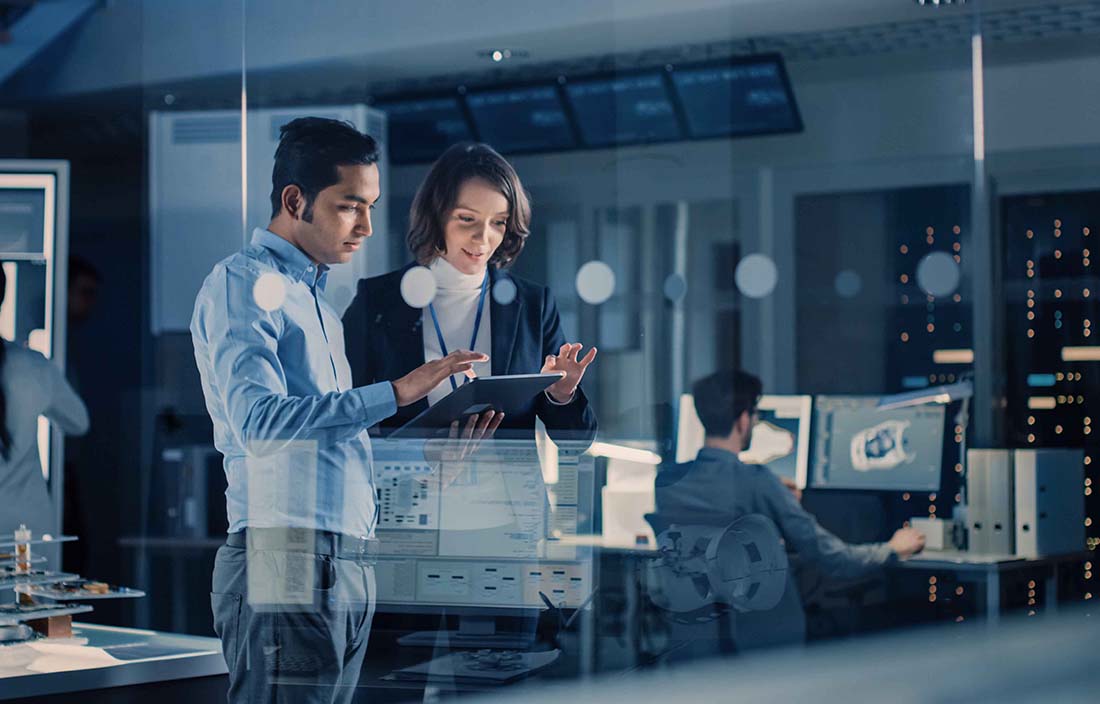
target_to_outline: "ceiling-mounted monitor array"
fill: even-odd
[[[379,101],[376,106],[388,114],[390,161],[404,164],[434,161],[449,144],[472,139],[486,142],[505,154],[559,151],[698,139],[729,138],[800,132],[803,124],[781,55],[765,54],[706,63],[638,71],[608,73],[529,84],[462,90],[447,94],[399,96]]]

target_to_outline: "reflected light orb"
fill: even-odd
[[[944,252],[932,252],[923,257],[917,267],[916,276],[918,286],[928,295],[938,297],[944,297],[949,296],[957,290],[961,279],[961,271],[959,265],[952,256]]]
[[[264,311],[271,312],[278,310],[283,306],[286,298],[286,286],[282,276],[276,273],[268,272],[258,277],[253,288],[253,298],[256,304]]]
[[[773,292],[778,282],[778,273],[777,268],[773,260],[764,254],[752,254],[743,258],[738,264],[735,270],[735,282],[739,291],[747,297],[757,299],[765,298]]]
[[[595,260],[585,263],[578,271],[575,283],[577,293],[584,302],[593,305],[599,305],[610,299],[615,290],[615,275],[610,266],[600,260]]]
[[[428,268],[423,266],[414,266],[403,275],[400,284],[400,291],[403,299],[410,307],[421,309],[429,305],[435,297],[437,289],[437,284],[434,276]]]

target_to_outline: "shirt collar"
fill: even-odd
[[[702,459],[727,462],[740,463],[737,455],[727,450],[721,448],[705,446],[698,451],[697,459]]]
[[[288,276],[298,281],[303,281],[311,286],[315,284],[319,289],[323,291],[327,282],[329,267],[324,264],[314,264],[310,258],[287,240],[264,228],[255,228],[253,234],[251,243],[268,249],[274,256],[280,266]]]

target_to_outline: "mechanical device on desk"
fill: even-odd
[[[143,597],[143,591],[86,579],[73,574],[35,568],[34,565],[43,564],[46,559],[34,557],[32,546],[75,541],[75,536],[54,536],[44,535],[36,538],[23,525],[15,533],[13,540],[0,541],[0,588],[12,587],[17,597],[13,603],[0,604],[0,644],[20,642],[40,637],[70,637],[72,633],[72,615],[92,611],[93,607],[76,601],[100,599]]]
[[[455,653],[394,673],[394,679],[445,677],[490,683],[508,681],[524,676],[554,661],[544,652],[525,652],[535,644],[535,617],[548,603],[559,609],[581,609],[593,593],[591,549],[554,539],[590,531],[593,460],[585,445],[558,442],[553,452],[540,452],[534,441],[488,440],[470,457],[438,467],[425,461],[421,442],[387,439],[374,443],[379,514],[377,536],[381,546],[376,568],[379,613],[458,616],[458,629],[409,633],[398,640],[401,646],[490,650],[492,654],[474,655]],[[517,631],[503,628],[508,621],[521,624]]]
[[[745,515],[726,526],[684,525],[665,522],[656,514],[648,517],[658,535],[659,556],[647,562],[649,596],[655,605],[669,612],[688,615],[691,620],[704,620],[717,613],[711,607],[725,605],[739,611],[762,611],[774,608],[782,598],[787,582],[788,559],[778,529],[768,518],[757,514]]]

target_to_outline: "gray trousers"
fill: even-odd
[[[306,552],[247,549],[225,545],[217,550],[211,598],[215,632],[221,640],[229,674],[229,704],[350,702],[355,692],[367,646],[376,597],[374,569],[370,564]]]

